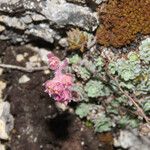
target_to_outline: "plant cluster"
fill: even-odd
[[[81,50],[79,51],[84,52],[86,49],[88,45],[88,43],[89,43],[91,42],[93,37],[91,37],[93,36],[87,33],[88,32],[80,31],[78,28],[74,29],[73,28],[67,32],[68,50],[69,49],[70,51]]]
[[[98,43],[99,43],[106,46],[110,46],[119,47],[128,44],[136,38],[137,33],[145,34],[149,34],[150,32],[150,11],[148,11],[150,7],[150,0],[138,0],[138,3],[137,0],[109,0],[109,2],[99,9],[98,10],[100,18],[100,26],[97,31],[97,39]]]
[[[64,72],[64,71],[68,64],[68,61],[66,59],[63,61],[59,61],[61,60],[52,53],[50,53],[49,52],[48,57],[49,68],[54,71],[54,78],[45,82],[44,84],[45,88],[45,92],[49,94],[50,97],[52,97],[57,101],[61,103],[63,103],[67,105],[73,98],[72,93],[73,79],[71,75]]]
[[[80,118],[84,118],[94,126],[96,132],[102,132],[111,130],[112,127],[118,126],[121,128],[128,126],[135,128],[139,126],[143,118],[149,121],[147,116],[150,116],[150,98],[148,94],[150,90],[150,70],[149,66],[150,62],[149,56],[150,52],[150,38],[145,39],[147,40],[142,41],[138,51],[131,52],[121,57],[119,56],[111,55],[111,58],[108,62],[107,57],[103,57],[95,52],[95,56],[92,52],[92,58],[88,58],[87,56],[81,57],[76,54],[69,59],[71,64],[70,69],[71,73],[76,73],[76,82],[78,82],[75,89],[81,89],[76,92],[81,96],[77,97],[80,102],[77,107],[75,112]],[[146,116],[137,117],[136,113],[138,112],[137,109],[138,109]],[[136,109],[135,105],[128,99],[132,99],[132,97],[139,106]],[[82,69],[78,69],[78,71],[74,68],[78,68],[82,67]]]
[[[55,78],[49,81],[55,83],[62,82],[64,87],[65,91],[60,90],[62,93],[66,92],[64,95],[69,95],[67,94],[68,88],[71,95],[69,98],[65,96],[58,100],[55,94],[59,94],[59,88],[56,88],[58,91],[55,91],[53,85],[45,86],[49,93],[53,95],[55,100],[63,103],[67,101],[67,103],[71,101],[71,99],[78,102],[75,112],[81,118],[86,120],[85,123],[89,126],[94,126],[96,132],[102,132],[111,130],[114,126],[119,126],[120,128],[128,126],[133,127],[138,127],[140,123],[144,119],[149,123],[150,107],[150,98],[148,94],[150,90],[150,70],[149,66],[150,62],[150,37],[140,43],[139,50],[120,56],[118,53],[118,56],[111,54],[111,57],[103,55],[103,54],[97,51],[88,51],[85,55],[81,56],[75,54],[68,58],[68,63],[65,67],[69,80],[64,79],[60,82],[60,75],[57,82],[56,82]],[[60,67],[57,66],[59,61],[56,58],[57,62],[55,63],[50,61],[52,68],[56,68],[51,64],[55,64],[58,71]],[[55,59],[49,59],[53,61]],[[52,92],[56,92],[54,94]],[[69,75],[72,74],[72,76]]]

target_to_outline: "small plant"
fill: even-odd
[[[93,36],[87,33],[88,32],[80,31],[78,28],[74,29],[72,28],[71,30],[67,32],[67,36],[68,44],[69,45],[68,48],[70,51],[81,50],[79,51],[84,52],[87,48],[88,44],[92,41],[93,37]]]
[[[83,118],[86,117],[90,112],[91,107],[92,109],[91,105],[85,103],[81,103],[76,110],[75,114],[76,112],[77,116],[78,114],[80,118]]]
[[[78,29],[72,29],[67,33],[68,37],[67,40],[68,38],[69,49],[72,50],[80,50],[81,52],[85,52],[84,51],[86,47],[86,45],[88,41],[88,35],[82,31],[81,31]]]
[[[50,69],[54,70],[55,71],[54,76],[55,77],[51,80],[46,81],[44,85],[45,87],[45,92],[46,92],[56,100],[56,101],[67,104],[73,99],[72,92],[73,81],[73,77],[69,74],[63,73],[63,70],[67,67],[68,63],[67,60],[65,60],[61,62],[58,57],[55,56],[51,53],[49,53],[48,56],[49,65]]]
[[[106,54],[105,58],[102,53],[100,54],[96,51],[88,52],[82,57],[76,54],[61,62],[56,56],[50,55],[48,56],[49,60],[49,64],[50,68],[54,70],[54,78],[50,80],[45,83],[46,91],[51,96],[57,101],[67,104],[73,100],[74,101],[78,102],[75,112],[80,118],[86,120],[84,124],[89,124],[93,126],[96,132],[102,132],[109,131],[116,126],[123,128],[129,126],[136,129],[143,120],[149,123],[150,107],[149,90],[150,92],[150,75],[149,60],[149,56],[146,55],[150,52],[149,43],[150,45],[150,40],[146,39],[147,40],[142,41],[138,51],[132,51],[127,54],[122,56],[115,54],[111,54],[111,60]]]
[[[102,96],[106,96],[110,95],[110,91],[109,90],[101,81],[91,80],[90,81],[86,83],[85,87],[85,91],[87,92],[88,97],[95,98]]]
[[[140,52],[140,59],[144,61],[145,63],[149,64],[150,62],[150,38],[146,38],[148,39],[143,40],[139,48]]]

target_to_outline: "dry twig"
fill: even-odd
[[[48,66],[37,67],[31,68],[30,68],[19,66],[7,64],[0,64],[0,68],[4,68],[9,69],[17,70],[30,73],[37,71],[40,71],[48,69]]]
[[[143,110],[136,102],[137,101],[133,99],[128,93],[123,90],[119,84],[119,81],[110,74],[108,70],[108,66],[109,60],[107,56],[105,55],[106,62],[105,65],[105,71],[109,78],[113,80],[113,82],[114,80],[116,84],[121,93],[125,95],[133,104],[137,109],[137,111],[139,114],[139,115],[143,117],[148,124],[150,124],[150,118],[146,116],[146,115]]]
[[[137,109],[138,113],[144,118],[147,123],[150,123],[150,118],[147,117],[143,110],[136,102],[128,93],[123,90],[119,84],[118,80],[111,75],[108,71],[109,70],[105,70],[107,74],[110,78],[111,79],[114,81],[116,82],[114,83],[116,83],[118,88],[121,92],[123,94],[132,102]]]

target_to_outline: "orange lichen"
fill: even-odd
[[[150,6],[150,0],[108,0],[110,1],[106,4],[105,4],[98,9],[99,13],[100,19],[101,24],[97,31],[96,36],[97,34],[97,39],[98,43],[103,44],[101,45],[109,46],[111,45],[115,47],[120,47],[124,45],[128,44],[136,38],[137,33],[145,34],[149,34],[150,32],[150,10],[149,12]]]

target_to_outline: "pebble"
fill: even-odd
[[[48,70],[44,70],[44,74],[47,74],[45,75],[50,74],[50,70],[46,69]]]
[[[81,145],[84,146],[85,144],[84,140],[83,142],[82,140]]]
[[[16,57],[16,61],[19,62],[23,61],[24,59],[24,55],[20,54],[19,53]]]
[[[4,103],[2,101],[0,104],[0,118],[2,116],[4,109]]]
[[[12,115],[10,113],[10,104],[7,102],[0,102],[0,138],[5,139],[9,136],[7,134],[13,129],[14,125],[14,119]]]
[[[22,75],[24,76],[20,77],[19,82],[21,84],[26,83],[31,80],[30,79],[27,75]]]
[[[4,69],[0,68],[0,76],[3,74],[3,70]]]
[[[0,81],[0,90],[4,90],[6,87],[6,82],[2,81]]]
[[[37,141],[37,137],[35,137],[33,141],[35,144]]]
[[[37,49],[39,50],[39,54],[42,61],[46,64],[48,64],[48,61],[47,56],[49,53],[49,51],[45,49]]]
[[[70,108],[69,109],[69,113],[74,113],[74,109]]]
[[[18,137],[19,140],[21,137],[21,135],[16,136]]]
[[[6,150],[5,145],[1,144],[0,145],[0,150]]]
[[[82,126],[80,130],[81,132],[85,130],[84,129]]]
[[[6,132],[6,125],[4,121],[0,119],[0,139],[7,140],[8,138],[8,134]]]
[[[26,51],[23,55],[25,56],[23,57],[27,57],[29,55]]]
[[[0,81],[0,102],[2,102],[2,95],[3,91],[6,87],[6,82],[2,81]]]
[[[59,44],[63,47],[68,47],[68,43],[67,38],[62,38],[59,40]]]
[[[30,63],[31,62],[39,62],[40,58],[36,55],[32,56],[29,58]]]
[[[40,149],[44,148],[43,147],[43,145],[40,145]]]
[[[50,105],[47,107],[51,109],[53,107]]]
[[[0,25],[0,32],[4,31],[5,29],[6,28],[2,25]]]
[[[106,0],[94,0],[97,5],[98,3],[98,5],[102,3],[103,2],[108,1]]]
[[[68,108],[69,107],[64,104],[59,102],[57,102],[55,103],[57,108],[61,109],[63,111],[67,110]]]
[[[92,112],[94,114],[96,114],[96,110],[93,109]]]

